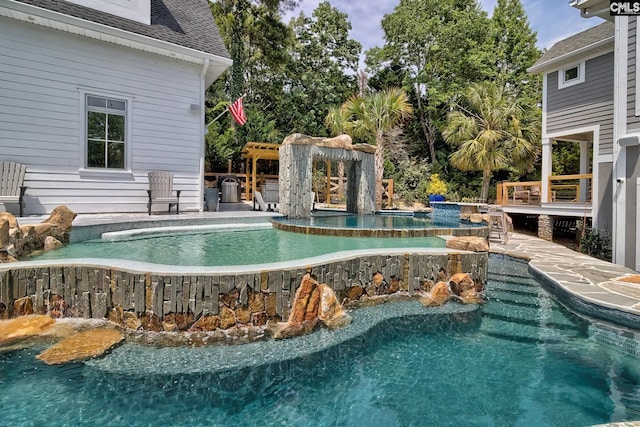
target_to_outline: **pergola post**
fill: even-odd
[[[327,167],[326,176],[326,192],[325,203],[331,203],[330,197],[331,191],[331,162],[330,160],[326,160],[326,169]]]
[[[250,179],[249,164],[249,160],[247,157],[245,160],[245,200],[248,201],[250,200]]]

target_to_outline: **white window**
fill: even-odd
[[[580,63],[565,67],[558,71],[558,88],[560,89],[584,82],[585,80],[585,61]]]
[[[86,94],[85,99],[86,125],[85,168],[90,169],[125,170],[127,163],[127,100],[102,96]]]

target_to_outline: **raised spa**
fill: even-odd
[[[374,215],[363,215],[347,214],[343,212],[317,211],[309,218],[300,218],[294,219],[281,217],[277,217],[272,220],[274,227],[283,230],[301,233],[337,236],[372,237],[420,237],[450,235],[459,236],[476,236],[487,237],[488,229],[485,223],[472,223],[460,219],[460,207],[456,204],[443,204],[435,207],[432,212],[379,213]]]

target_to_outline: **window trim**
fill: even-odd
[[[80,112],[79,116],[81,121],[80,126],[81,131],[79,136],[80,144],[79,173],[83,176],[94,178],[104,175],[108,176],[119,175],[132,175],[132,125],[132,114],[134,98],[129,95],[113,92],[108,92],[87,88],[78,88],[80,96]],[[126,102],[125,120],[125,163],[123,169],[97,168],[91,168],[87,167],[87,153],[88,149],[87,144],[87,111],[86,102],[87,96],[92,96],[116,99],[121,100]]]
[[[569,87],[585,82],[585,67],[586,61],[582,61],[582,62],[570,64],[570,65],[563,67],[558,71],[558,89],[561,89]],[[577,68],[578,73],[577,77],[568,81],[564,80],[565,72],[573,68]]]

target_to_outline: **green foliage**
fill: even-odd
[[[416,138],[426,141],[431,162],[436,162],[436,144],[439,140],[438,127],[445,115],[450,102],[462,93],[470,81],[478,81],[490,76],[492,63],[488,32],[489,20],[476,1],[443,0],[439,1],[402,0],[392,13],[383,18],[382,25],[385,35],[385,45],[381,48],[374,48],[366,52],[366,65],[380,76],[371,80],[378,84],[393,80],[394,74],[402,78],[402,86],[411,93],[415,111],[413,129]]]
[[[384,159],[384,177],[389,178],[389,177],[393,177],[396,173],[396,167],[394,163],[388,159]]]
[[[406,94],[401,88],[389,88],[380,92],[370,93],[363,96],[352,96],[342,105],[343,117],[348,119],[341,124],[345,132],[353,137],[374,138],[376,146],[375,157],[376,191],[376,209],[382,209],[382,182],[384,171],[385,134],[411,116],[413,110]]]
[[[489,186],[493,172],[497,170],[512,168],[526,170],[536,159],[540,149],[538,139],[539,123],[528,123],[516,96],[503,84],[491,81],[472,84],[467,92],[465,105],[458,106],[458,110],[448,114],[446,128],[442,131],[446,141],[458,149],[449,157],[452,165],[462,170],[483,171],[481,198],[488,199]]]
[[[394,194],[405,203],[410,205],[417,201],[421,201],[426,204],[429,194],[427,190],[429,182],[431,167],[428,163],[415,159],[401,161],[394,176]]]
[[[386,149],[396,141],[386,133],[363,126],[364,122],[341,116],[345,111],[337,107],[357,93],[364,97],[383,92],[390,87],[403,88],[411,115],[402,117],[394,126],[400,128],[407,155],[431,164],[433,172],[438,173],[450,186],[448,197],[477,198],[482,184],[482,172],[463,172],[450,166],[449,156],[458,148],[445,142],[442,133],[452,106],[468,107],[464,96],[470,84],[501,77],[518,100],[522,111],[520,127],[540,122],[541,78],[525,72],[541,54],[535,47],[536,35],[531,29],[520,0],[498,0],[491,19],[479,6],[479,0],[401,0],[393,11],[383,17],[384,45],[366,52],[367,76],[357,72],[361,45],[349,37],[351,26],[348,16],[324,0],[309,17],[301,14],[287,25],[282,22],[281,13],[300,2],[293,0],[217,0],[209,5],[234,64],[207,92],[207,124],[233,100],[244,93],[248,124],[235,128],[227,114],[209,128],[207,139],[207,163],[226,165],[226,157],[239,161],[239,149],[248,141],[281,142],[286,135],[297,132],[318,136],[345,134],[342,123],[352,121],[363,130],[354,135],[354,129],[349,130],[355,142],[372,143],[381,139]],[[401,174],[400,157],[378,163],[388,178]],[[573,164],[571,152],[554,149],[554,164]],[[496,173],[495,179],[523,173],[523,165],[508,165],[505,172]]]
[[[527,85],[533,76],[526,71],[537,61],[541,53],[536,46],[537,38],[536,33],[532,31],[527,17],[520,0],[498,0],[491,19],[490,31],[498,74],[509,84],[517,88],[518,92],[529,92],[528,95],[535,93],[535,85]],[[522,89],[534,89],[532,92]]]
[[[440,179],[439,174],[432,174],[429,180],[429,182],[426,190],[428,194],[433,195],[446,195],[448,190],[445,182]]]
[[[283,90],[276,105],[276,113],[279,128],[286,129],[286,134],[295,132],[318,136],[327,136],[327,130],[324,123],[331,106],[340,105],[353,93],[357,90],[356,74],[361,47],[360,43],[348,37],[351,26],[346,15],[326,2],[321,2],[313,12],[311,18],[302,14],[291,22],[290,27],[294,36],[294,41],[290,50],[290,59],[283,71]]]
[[[327,179],[326,172],[321,169],[314,169],[312,173],[312,186],[313,190],[316,194],[316,199],[320,193],[325,192],[326,187],[327,183]]]
[[[606,232],[586,226],[584,229],[584,223],[579,223],[578,227],[581,231],[580,246],[580,252],[597,258],[611,262],[612,257],[612,253],[610,240]]]
[[[558,142],[554,141],[552,153],[552,169],[556,175],[575,174],[580,172],[580,144],[573,142]],[[589,159],[592,159],[592,152],[593,148],[592,144],[589,144]]]
[[[261,111],[258,111],[252,108],[246,109],[247,119],[247,123],[243,126],[238,128],[237,132],[240,134],[242,139],[247,142],[258,142],[281,143],[285,135],[276,129],[276,120]]]
[[[230,126],[224,126],[217,122],[213,122],[208,128],[208,132],[205,137],[205,153],[207,169],[212,171],[226,168],[227,161],[239,155],[239,151],[235,143],[235,131]]]

